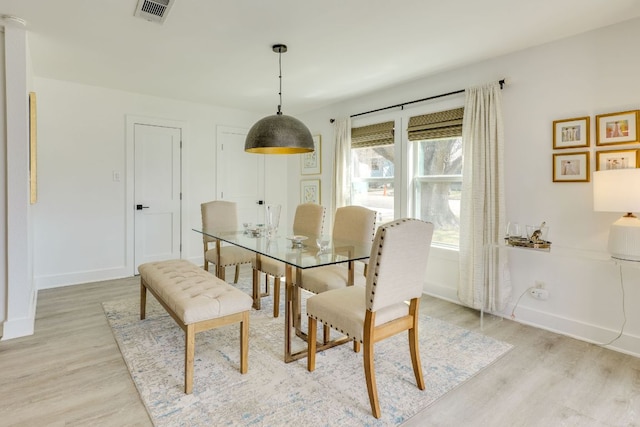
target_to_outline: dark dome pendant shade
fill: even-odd
[[[293,154],[306,153],[314,151],[314,144],[312,136],[307,127],[299,120],[291,116],[283,115],[281,111],[282,97],[282,85],[281,54],[287,51],[286,45],[281,44],[277,44],[272,46],[273,51],[279,53],[280,75],[280,90],[279,94],[280,98],[280,103],[276,114],[262,118],[251,127],[245,141],[245,151],[250,153],[271,154]]]

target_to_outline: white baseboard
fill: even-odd
[[[106,269],[74,272],[60,275],[38,276],[34,277],[34,282],[37,289],[47,289],[92,282],[124,278],[133,276],[133,272],[131,268],[127,267],[118,267]]]
[[[2,341],[25,336],[33,335],[34,329],[35,317],[28,318],[12,319],[4,322],[3,326],[3,330]]]
[[[35,327],[35,321],[37,298],[37,290],[32,293],[28,316],[20,318],[6,320],[2,325],[0,340],[2,341],[25,336],[33,335]]]
[[[602,345],[608,343],[620,334],[620,330],[614,330],[545,312],[522,306],[518,306],[515,313],[515,318],[510,318],[513,310],[513,304],[509,304],[501,313],[491,313],[517,322],[587,342]],[[640,336],[629,334],[623,332],[620,337],[604,347],[623,353],[640,357]],[[457,290],[449,287],[427,282],[423,289],[425,294],[457,304],[462,305],[457,296]]]
[[[36,289],[48,289],[94,282],[124,278],[133,276],[133,272],[132,268],[124,266],[97,270],[73,272],[59,275],[39,276],[34,277],[34,281]],[[203,256],[197,256],[189,259],[188,260],[199,266],[203,266]]]

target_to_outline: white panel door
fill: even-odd
[[[180,258],[181,242],[181,130],[176,128],[138,124],[134,124],[134,131],[134,202],[134,258],[136,273],[138,265],[148,262]]]
[[[265,158],[263,154],[246,153],[243,148],[248,130],[244,129],[218,126],[217,131],[217,165],[216,169],[217,193],[218,199],[236,202],[238,210],[238,219],[239,225],[243,222],[262,223],[264,219],[264,208],[263,204],[265,184],[264,167]]]

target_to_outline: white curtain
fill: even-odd
[[[333,212],[340,207],[350,205],[350,176],[351,178],[350,163],[351,133],[351,120],[348,116],[347,118],[337,119],[335,127],[335,143],[333,201]]]
[[[511,294],[511,287],[507,262],[507,256],[503,241],[505,229],[504,175],[504,144],[501,89],[499,82],[467,89],[463,122],[463,180],[461,200],[460,229],[460,281],[458,287],[458,296],[461,302],[470,307],[491,311],[500,311],[505,307]]]

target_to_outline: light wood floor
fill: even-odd
[[[151,426],[149,418],[126,368],[102,310],[101,302],[123,298],[138,299],[138,278],[130,278],[40,291],[34,336],[0,342],[0,426]],[[488,316],[485,320],[483,333],[515,345],[514,349],[493,365],[407,422],[408,426],[640,426],[640,359],[511,321]],[[425,296],[421,308],[429,315],[475,331],[480,331],[478,313],[455,304]]]

